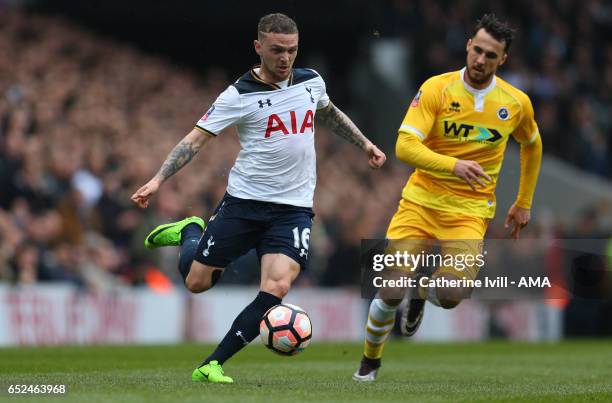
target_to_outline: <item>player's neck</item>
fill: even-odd
[[[274,76],[266,69],[265,69],[262,64],[257,72],[257,76],[258,75],[260,79],[268,83],[272,84],[276,84],[280,82],[286,81],[288,79],[282,79]],[[291,75],[290,73],[289,76]]]
[[[482,83],[477,83],[472,81],[467,71],[467,67],[462,70],[463,80],[465,84],[466,84],[474,90],[478,91],[482,91],[488,89],[491,85],[495,78],[495,77],[494,73],[486,82]]]
[[[476,90],[484,90],[488,88],[491,84],[493,80],[492,76],[487,82],[483,83],[476,83],[472,82],[469,78],[466,78],[465,82],[471,87]]]

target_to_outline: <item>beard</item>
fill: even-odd
[[[488,82],[491,78],[493,74],[493,73],[486,74],[483,72],[478,71],[468,66],[467,68],[467,72],[470,79],[473,83],[478,84],[483,84]],[[477,71],[477,73],[481,74],[480,79],[479,77],[475,77],[474,72]]]

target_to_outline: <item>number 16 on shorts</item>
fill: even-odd
[[[307,257],[308,255],[309,244],[310,232],[311,232],[310,228],[305,228],[300,232],[299,227],[294,227],[292,231],[294,239],[294,247],[299,250],[300,257]]]

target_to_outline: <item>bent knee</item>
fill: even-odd
[[[440,306],[445,309],[451,309],[456,307],[461,302],[464,297],[464,293],[459,290],[446,288],[444,289],[437,289],[437,296]]]
[[[382,298],[383,302],[389,306],[396,307],[400,305],[403,300],[404,299],[386,299]]]
[[[400,304],[404,298],[406,294],[406,289],[399,287],[394,288],[380,288],[377,297],[383,300],[387,304],[395,306]]]
[[[445,309],[452,309],[456,307],[462,301],[458,300],[454,300],[450,299],[439,298],[440,307],[444,308]]]
[[[199,276],[190,276],[188,275],[185,281],[185,284],[189,291],[193,293],[200,293],[209,290],[212,286],[211,279]]]
[[[268,281],[262,286],[262,290],[277,297],[282,299],[289,291],[290,287],[290,283],[286,281]]]

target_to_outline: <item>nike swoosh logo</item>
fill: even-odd
[[[209,375],[204,373],[199,369],[198,370],[207,380],[209,377]]]

